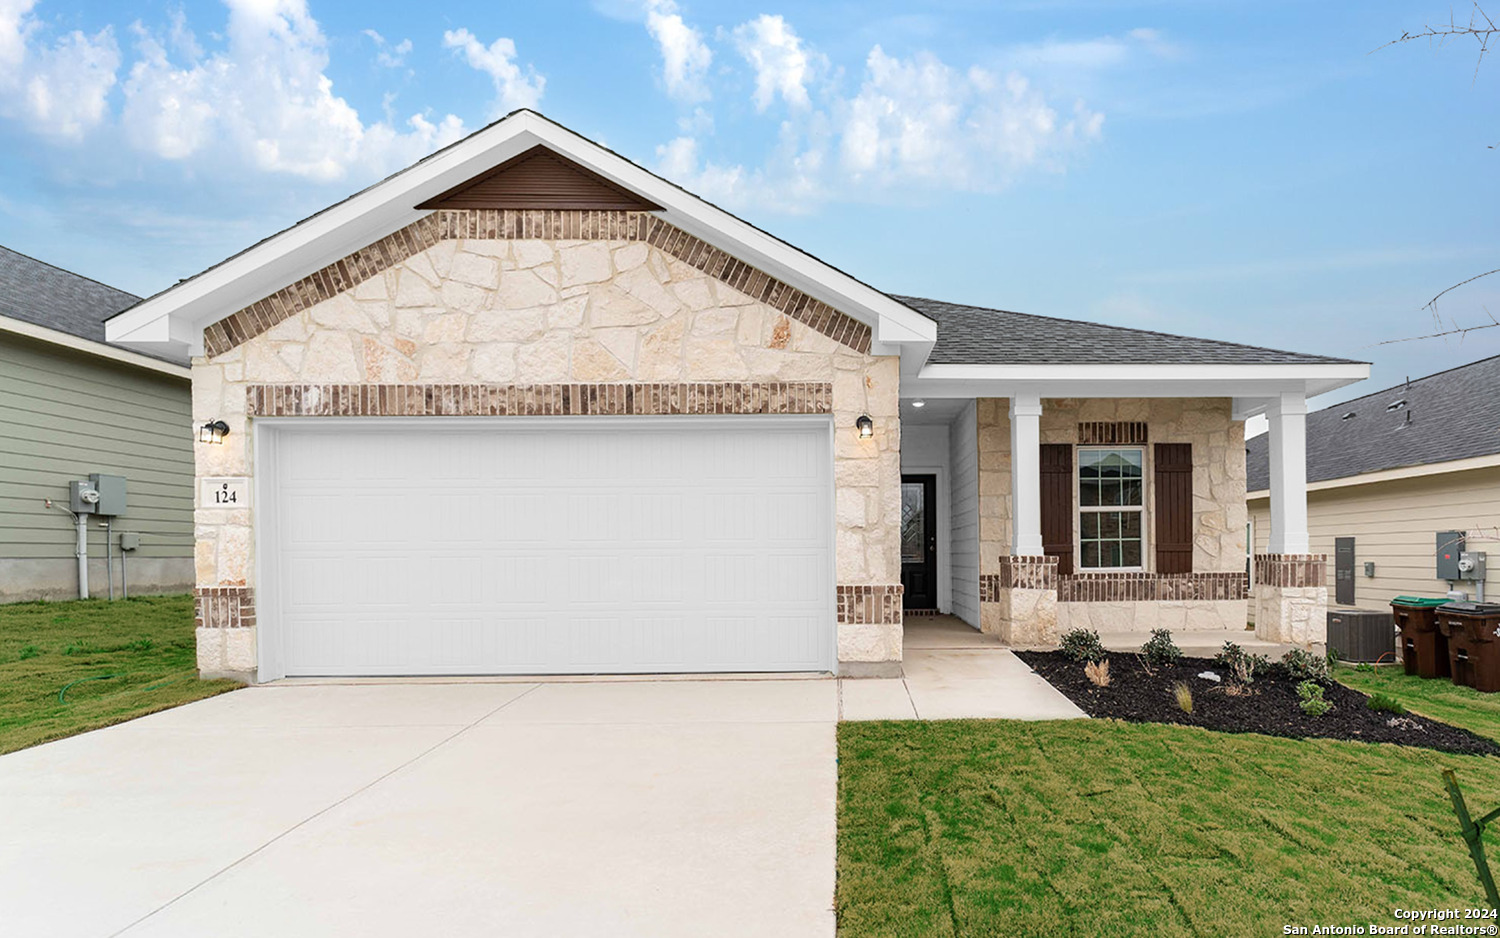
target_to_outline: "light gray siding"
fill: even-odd
[[[953,614],[976,628],[980,627],[978,486],[979,480],[977,422],[976,405],[971,401],[951,424],[949,432],[949,463],[951,500],[950,515],[950,567],[952,582],[951,604]]]
[[[128,479],[128,512],[114,520],[114,530],[140,533],[141,546],[129,559],[132,591],[189,590],[193,580],[193,446],[189,380],[101,358],[9,333],[0,333],[0,601],[76,596],[75,531],[66,512],[44,508],[44,498],[67,505],[69,481],[96,472],[123,475]],[[102,594],[106,587],[104,530],[90,523],[91,593]]]

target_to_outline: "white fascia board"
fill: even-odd
[[[167,334],[196,333],[194,344],[200,342],[202,328],[429,214],[412,207],[521,152],[535,144],[519,127],[501,125],[480,133],[272,237],[262,243],[111,318],[105,325],[109,341],[160,343],[161,329],[146,326],[168,318]]]
[[[1368,378],[1369,365],[1361,363],[1322,363],[1314,364],[1215,365],[1145,364],[1040,364],[1003,365],[929,364],[917,375],[902,382],[902,397],[1007,397],[1017,394],[1035,394],[1045,397],[1224,397],[1256,400],[1255,404],[1264,407],[1264,401],[1289,391],[1311,396]]]
[[[523,110],[206,271],[117,315],[106,323],[108,339],[148,344],[162,342],[160,330],[143,328],[157,320],[170,319],[169,335],[191,335],[190,344],[199,351],[202,328],[429,214],[416,206],[540,143],[663,207],[665,220],[876,328],[886,317],[907,332],[936,339],[936,323],[877,290],[780,241],[553,122]],[[878,337],[878,353],[890,353],[889,340]]]
[[[1344,477],[1307,483],[1308,492],[1331,490],[1380,483],[1413,479],[1480,469],[1500,467],[1500,454],[1491,454],[1477,457],[1375,471]],[[1269,489],[1247,492],[1247,501],[1269,498]]]
[[[191,369],[185,366],[152,358],[124,348],[119,348],[6,316],[0,316],[0,331],[8,332],[79,352],[185,379],[191,379]]]

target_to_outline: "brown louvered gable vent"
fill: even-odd
[[[1058,557],[1058,575],[1064,576],[1073,574],[1073,457],[1071,444],[1042,444],[1040,448],[1041,523],[1044,554]]]
[[[1078,426],[1079,445],[1119,445],[1144,444],[1148,442],[1148,425],[1144,422],[1080,422]]]
[[[416,209],[540,209],[653,211],[659,206],[542,146],[537,146],[419,205]]]
[[[1191,443],[1156,443],[1154,449],[1156,572],[1162,574],[1191,573],[1193,556],[1192,513],[1193,509],[1193,472]]]

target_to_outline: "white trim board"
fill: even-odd
[[[159,360],[127,349],[119,348],[25,321],[0,315],[0,330],[83,353],[181,378],[191,379],[191,371],[189,367]]]
[[[1433,476],[1487,468],[1500,467],[1500,454],[1492,454],[1484,456],[1382,470],[1308,483],[1306,487],[1308,491],[1319,491]],[[1247,501],[1270,498],[1269,488],[1246,493]]]

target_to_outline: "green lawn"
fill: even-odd
[[[1221,734],[1194,728],[1099,721],[1048,722],[841,723],[837,910],[841,937],[1065,935],[1094,936],[1280,935],[1286,924],[1395,924],[1392,908],[1457,908],[1482,904],[1483,896],[1440,779],[1441,768],[1454,767],[1476,814],[1500,805],[1500,758],[1459,756],[1396,746]],[[1500,705],[1442,682],[1340,671],[1356,687],[1387,690],[1415,710],[1491,735],[1500,730]],[[1500,840],[1493,840],[1490,855],[1500,858]]]
[[[0,754],[122,721],[240,687],[235,681],[199,681],[196,675],[191,595],[135,598],[112,602],[97,600],[0,605]],[[58,697],[66,684],[82,680],[68,688],[61,702]]]

